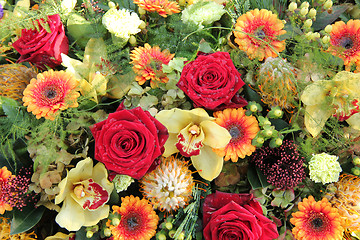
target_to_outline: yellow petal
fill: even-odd
[[[89,82],[92,86],[92,87],[97,93],[97,94],[102,96],[106,94],[108,79],[101,74],[100,72],[96,72],[92,70],[89,75]]]
[[[178,134],[170,133],[169,132],[169,137],[165,143],[164,146],[165,150],[163,154],[164,157],[168,157],[173,154],[179,151],[176,147],[176,144],[178,140],[177,135]]]
[[[330,90],[332,85],[330,81],[324,80],[320,80],[308,86],[304,89],[304,90],[301,96],[301,101],[306,105],[314,105],[319,104],[324,102],[326,98],[327,90]]]
[[[107,205],[100,207],[93,211],[85,210],[84,216],[85,214],[85,220],[83,224],[83,226],[91,226],[95,225],[102,219],[104,219],[108,217],[110,209],[109,205]]]
[[[222,169],[223,165],[223,157],[218,156],[215,152],[213,152],[211,148],[205,145],[204,147],[200,149],[200,154],[196,156],[191,156],[192,163],[195,168],[195,169],[199,171],[199,175],[206,180],[211,181],[219,175]]]
[[[183,109],[173,108],[175,109],[167,110],[162,110],[154,117],[158,120],[167,128],[169,133],[178,133],[184,128],[191,122],[191,118],[190,111],[182,110]]]
[[[214,120],[214,118],[209,116],[207,112],[204,109],[200,108],[196,108],[189,111],[191,115],[192,119],[192,122],[196,123],[194,124],[199,124],[203,121],[210,120]]]
[[[209,146],[213,148],[223,148],[228,144],[231,139],[231,135],[230,134],[226,128],[220,126],[214,122],[210,121],[202,121],[200,125],[205,135],[204,144]]]
[[[84,225],[85,219],[84,211],[79,204],[70,197],[66,197],[64,201],[61,209],[57,216],[56,216],[55,220],[59,225],[61,227],[65,228],[69,231],[77,231]]]
[[[357,114],[353,114],[350,118],[349,117],[346,121],[351,127],[357,130],[360,130],[360,113],[355,113]]]
[[[321,106],[320,104],[318,105],[307,106],[305,109],[305,126],[306,128],[313,137],[316,137],[321,131],[324,126],[327,119],[331,116],[333,112],[332,108],[323,104]]]
[[[106,189],[106,190],[109,194],[110,195],[114,188],[114,184],[108,180],[108,172],[106,169],[104,164],[99,162],[99,163],[96,164],[93,169],[92,179],[97,183],[101,185],[102,187]]]

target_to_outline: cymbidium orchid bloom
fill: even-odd
[[[104,164],[98,162],[93,168],[93,162],[91,158],[87,158],[77,163],[75,168],[70,170],[67,175],[59,184],[60,192],[55,198],[55,204],[63,203],[61,209],[56,217],[56,221],[61,227],[65,228],[69,231],[77,231],[83,226],[92,226],[98,223],[102,219],[108,217],[110,208],[109,205],[104,205],[108,202],[111,193],[114,187],[112,183],[107,180],[108,174]]]
[[[301,99],[305,106],[305,124],[306,128],[314,138],[319,135],[328,118],[332,116],[336,117],[341,121],[345,120],[354,129],[360,130],[360,73],[355,73],[343,71],[336,74],[332,80],[320,80],[313,83],[305,88],[302,94]]]
[[[167,157],[177,152],[186,157],[190,157],[193,165],[199,172],[200,176],[205,179],[211,181],[219,175],[222,169],[223,163],[223,158],[215,153],[212,148],[216,149],[223,148],[228,144],[231,139],[230,133],[224,128],[218,125],[214,122],[214,118],[209,116],[205,110],[201,108],[197,108],[190,110],[175,109],[160,111],[155,117],[168,129],[169,137],[164,146],[165,150],[163,156]]]

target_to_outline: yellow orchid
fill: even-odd
[[[168,129],[169,137],[164,146],[165,150],[163,156],[167,157],[179,151],[183,156],[191,158],[193,166],[198,170],[201,177],[207,180],[211,181],[219,175],[223,166],[223,158],[215,153],[212,148],[216,149],[223,148],[229,143],[231,136],[227,130],[214,122],[214,118],[209,116],[205,110],[201,108],[197,108],[192,110],[185,110],[174,108],[175,109],[161,111],[154,117],[157,119]]]
[[[63,203],[61,208],[55,220],[61,227],[65,228],[69,231],[77,231],[83,226],[92,226],[98,223],[102,219],[108,217],[110,208],[109,205],[104,205],[108,202],[111,193],[114,187],[112,183],[107,180],[108,174],[104,164],[98,162],[93,168],[93,162],[91,158],[87,158],[77,163],[75,168],[71,169],[68,173],[66,178],[59,183],[60,192],[55,198],[55,204]]]
[[[336,74],[332,80],[319,80],[307,86],[304,90],[301,96],[301,99],[305,106],[305,127],[313,137],[316,137],[321,131],[329,117],[333,116],[337,117],[340,121],[346,121],[352,128],[360,130],[360,73],[355,73],[343,71]]]

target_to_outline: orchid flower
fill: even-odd
[[[75,168],[71,169],[63,180],[59,184],[60,192],[55,198],[55,204],[63,203],[61,209],[56,217],[56,221],[61,227],[65,228],[69,231],[77,231],[83,226],[92,226],[98,223],[102,219],[108,217],[110,208],[109,205],[104,205],[108,202],[111,193],[114,187],[112,183],[107,180],[108,174],[104,164],[100,163],[96,164],[93,168],[93,162],[91,158],[87,158],[77,163]]]
[[[214,118],[209,116],[205,110],[201,108],[196,108],[192,110],[185,110],[174,108],[174,109],[161,111],[154,117],[157,119],[168,129],[169,137],[164,146],[165,150],[163,156],[167,157],[177,152],[186,157],[190,157],[193,165],[198,171],[201,177],[210,181],[217,177],[221,172],[223,165],[223,158],[215,153],[212,148],[216,149],[223,148],[228,144],[231,139],[230,133],[224,128],[213,122]]]

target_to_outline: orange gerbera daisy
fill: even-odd
[[[116,226],[109,225],[114,238],[114,240],[150,240],[156,233],[157,226],[159,218],[153,209],[151,204],[145,199],[140,200],[139,197],[135,197],[131,195],[121,198],[122,202],[120,207],[118,206],[112,206],[113,214],[121,214],[120,223]]]
[[[347,71],[350,71],[350,69],[353,64],[360,65],[360,20],[355,20],[351,19],[346,23],[339,21],[332,25],[332,29],[330,33],[330,46],[328,50],[332,55],[337,56],[344,60],[344,64]]]
[[[2,192],[3,185],[7,183],[8,179],[12,176],[12,173],[8,170],[6,166],[5,166],[0,169],[0,214],[4,214],[6,210],[7,211],[11,211],[12,209],[11,205],[6,201],[3,200],[5,200]]]
[[[254,116],[246,116],[244,108],[240,108],[236,109],[226,109],[222,111],[215,112],[214,115],[216,118],[215,122],[228,130],[232,138],[226,147],[221,149],[212,149],[220,155],[225,156],[224,160],[226,161],[231,158],[232,162],[237,162],[238,158],[245,158],[245,156],[250,156],[254,152],[256,148],[251,143],[252,139],[254,139],[260,129],[259,128],[258,122]]]
[[[143,9],[149,12],[158,12],[160,16],[165,17],[174,13],[178,13],[180,12],[180,8],[177,2],[170,1],[166,0],[134,0],[135,5],[136,4]]]
[[[336,240],[341,240],[344,232],[344,230],[341,224],[342,221],[337,209],[332,207],[326,198],[324,198],[320,201],[316,202],[312,195],[307,198],[303,199],[298,205],[299,212],[292,213],[293,218],[290,219],[290,222],[295,226],[292,230],[293,234],[297,240],[314,240],[312,239],[325,240],[329,239]]]
[[[44,117],[47,119],[54,120],[56,115],[59,110],[64,110],[71,107],[78,107],[77,99],[80,95],[77,89],[79,83],[72,74],[62,71],[56,71],[50,70],[45,72],[37,74],[37,79],[32,79],[30,83],[26,88],[23,93],[24,97],[23,98],[24,106],[27,106],[27,110],[35,115],[37,119]]]
[[[144,84],[148,80],[150,80],[150,84],[152,88],[156,88],[159,82],[165,83],[168,82],[168,78],[162,70],[162,64],[168,64],[170,60],[174,57],[174,54],[169,54],[171,53],[167,50],[162,51],[158,46],[152,47],[147,43],[142,47],[137,47],[131,52],[130,57],[133,62],[129,62],[134,65],[133,68],[134,72],[137,74],[136,79],[140,85]]]
[[[254,59],[255,58],[261,61],[269,57],[277,57],[279,52],[283,51],[285,48],[285,40],[279,41],[277,37],[285,33],[284,26],[283,22],[274,14],[272,12],[265,9],[257,10],[259,9],[254,9],[242,15],[237,19],[237,23],[235,25],[235,31],[233,32],[235,37],[235,41],[239,46],[239,48],[247,53],[250,59]]]

